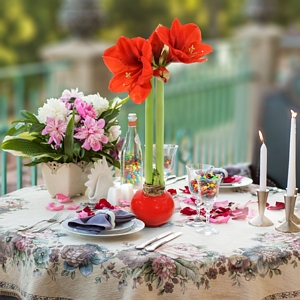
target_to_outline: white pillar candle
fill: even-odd
[[[267,173],[267,148],[264,142],[263,136],[260,130],[259,132],[259,136],[262,143],[260,150],[260,183],[259,190],[262,191],[266,191]]]
[[[291,118],[290,140],[289,157],[288,173],[287,186],[287,196],[294,196],[295,192],[296,184],[296,119],[297,113],[291,110],[292,117]]]

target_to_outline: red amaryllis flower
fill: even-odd
[[[153,75],[153,71],[151,63],[152,59],[152,52],[151,45],[149,41],[139,37],[131,39],[124,37],[120,37],[115,45],[105,50],[103,56],[104,62],[108,68],[114,75],[109,84],[109,89],[113,92],[128,92],[131,99],[138,104],[142,103],[147,97],[151,90],[152,86],[150,81]]]
[[[177,18],[172,22],[171,29],[164,26],[160,25],[156,28],[156,32],[161,41],[169,47],[169,58],[171,58],[173,62],[181,62],[187,64],[197,62],[203,62],[207,59],[202,57],[212,51],[212,47],[209,45],[201,43],[202,39],[201,36],[201,32],[198,26],[192,23],[188,24],[182,25]]]

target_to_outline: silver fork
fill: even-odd
[[[41,232],[46,229],[50,227],[55,224],[60,224],[65,221],[69,219],[71,219],[75,217],[75,215],[76,214],[72,213],[68,215],[67,216],[67,217],[58,222],[54,222],[50,224],[44,226],[40,228],[33,231],[32,232],[34,233]]]
[[[55,222],[61,217],[62,213],[63,212],[57,212],[54,216],[49,219],[45,219],[28,226],[27,226],[24,228],[17,230],[20,231],[24,231],[30,229],[43,222],[51,222],[49,223]]]

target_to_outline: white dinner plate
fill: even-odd
[[[230,183],[220,184],[220,188],[231,188],[242,187],[250,185],[253,181],[252,179],[247,177],[243,177],[239,182]]]
[[[68,226],[68,222],[71,220],[66,220],[61,224],[62,228],[69,232],[80,235],[89,236],[101,237],[105,237],[109,236],[110,237],[115,236],[119,236],[131,234],[142,230],[145,226],[144,222],[140,220],[136,219],[135,219],[128,222],[118,225],[113,229],[111,230],[103,231],[97,234],[90,233],[85,231],[76,229]]]

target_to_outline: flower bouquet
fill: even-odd
[[[170,77],[167,67],[171,62],[188,64],[193,63],[198,63],[206,61],[205,55],[212,51],[212,46],[201,43],[201,32],[198,26],[193,23],[182,25],[178,19],[174,19],[170,29],[159,24],[148,39],[138,37],[130,39],[125,37],[120,37],[115,45],[105,50],[103,57],[104,61],[108,68],[114,75],[109,84],[109,89],[114,92],[128,92],[130,97],[134,103],[139,104],[145,102],[145,160],[144,164],[145,168],[145,181],[143,189],[144,194],[151,196],[159,196],[165,193],[165,186],[163,173],[164,153],[163,149],[164,143],[164,83],[167,83]],[[153,153],[154,121],[156,129],[155,135],[156,153],[156,168],[153,170],[152,161]],[[141,197],[141,194],[137,192],[135,197]],[[148,211],[149,219],[153,216]]]
[[[34,159],[25,166],[33,166],[41,163],[43,175],[46,185],[51,195],[55,197],[55,193],[50,191],[50,183],[54,188],[60,184],[65,191],[65,196],[71,196],[81,192],[87,188],[83,185],[87,180],[87,173],[91,167],[93,162],[103,158],[111,165],[119,168],[120,164],[118,154],[122,145],[121,133],[117,118],[122,104],[126,102],[127,98],[123,100],[117,98],[109,101],[98,94],[84,96],[84,94],[77,89],[63,90],[62,96],[59,99],[53,98],[48,99],[44,105],[38,109],[37,115],[24,110],[21,113],[22,119],[13,121],[14,126],[9,130],[1,146],[3,150],[11,153],[17,156],[28,157]],[[67,164],[69,172],[75,179],[75,183],[71,184],[64,174],[61,182],[52,183],[54,177],[47,181],[44,174],[49,173],[56,173],[57,169],[61,168]],[[65,186],[73,186],[74,191],[69,191]],[[49,167],[47,171],[44,167],[46,163]],[[79,182],[82,187],[78,188]]]
[[[23,119],[13,121],[14,126],[9,130],[1,146],[4,151],[10,152],[16,156],[20,156],[34,158],[34,160],[26,165],[33,166],[43,162],[54,161],[61,163],[77,163],[80,161],[91,162],[105,157],[110,164],[119,167],[118,151],[120,148],[119,142],[121,133],[117,118],[122,105],[127,99],[122,100],[117,98],[109,101],[98,94],[85,96],[75,88],[70,91],[65,89],[60,99],[52,98],[48,99],[46,103],[38,109],[37,115],[24,110],[21,113]]]

